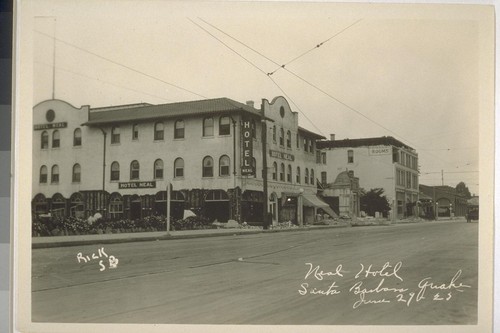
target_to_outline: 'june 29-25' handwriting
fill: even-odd
[[[352,306],[353,310],[363,305],[389,303],[393,302],[402,303],[409,307],[413,302],[419,302],[424,300],[449,302],[456,293],[462,293],[471,286],[458,281],[462,274],[461,268],[450,278],[443,280],[446,282],[437,282],[430,276],[422,279],[416,284],[401,285],[404,281],[402,271],[403,263],[400,261],[395,264],[387,262],[379,266],[372,264],[368,265],[360,264],[360,268],[351,272],[344,269],[343,265],[339,264],[333,270],[323,270],[320,265],[315,265],[311,263],[306,263],[307,271],[304,277],[305,282],[301,283],[298,293],[302,296],[310,295],[329,296],[339,295],[345,290],[356,297]]]

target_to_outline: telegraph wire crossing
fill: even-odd
[[[284,69],[288,72],[300,80],[304,82],[342,105],[366,119],[382,128],[407,142],[416,147],[421,147],[413,143],[409,140],[367,116],[360,111],[343,102],[337,98],[293,72],[285,67],[279,67]],[[251,50],[264,57],[269,60],[275,64],[278,63],[272,60],[268,57],[250,47],[236,38],[226,33],[220,29],[209,23],[208,24],[229,37],[234,40]],[[218,40],[230,49],[248,62],[250,61],[232,49],[219,39],[205,29],[201,27],[190,19],[192,22],[208,33],[213,37]],[[444,162],[440,157],[429,152],[426,152],[427,154]],[[340,32],[346,31],[345,30],[362,20],[359,20],[353,24]],[[250,63],[260,71],[263,72],[262,70],[252,63]],[[301,113],[312,123],[308,117],[302,112]],[[313,126],[322,133],[314,124]],[[265,74],[270,77],[269,73]],[[330,39],[334,37],[333,35]],[[207,22],[201,19],[200,20]],[[338,35],[339,33],[335,34]]]

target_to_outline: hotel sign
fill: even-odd
[[[252,122],[248,119],[242,121],[242,138],[243,146],[242,153],[243,157],[242,161],[241,172],[242,175],[254,175],[254,172],[252,164],[253,156],[253,145],[252,126]]]
[[[152,188],[156,188],[156,182],[154,181],[147,181],[145,182],[120,182],[119,185],[119,189],[133,189]]]
[[[272,150],[269,151],[271,157],[277,158],[290,161],[294,161],[294,155],[278,151]]]
[[[41,130],[57,128],[66,128],[67,126],[67,122],[59,122],[57,123],[39,124],[34,125],[34,130]]]

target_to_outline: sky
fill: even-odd
[[[336,139],[393,136],[418,151],[421,184],[454,186],[463,180],[472,193],[479,193],[479,114],[480,60],[482,40],[473,8],[464,6],[413,6],[409,5],[289,3],[277,2],[242,3],[153,1],[55,2],[50,6],[41,1],[35,3],[33,40],[34,104],[52,98],[53,81],[55,98],[64,100],[77,107],[84,105],[96,107],[144,102],[155,104],[210,98],[227,97],[243,103],[252,99],[258,107],[263,100],[285,95],[293,110],[299,112],[299,125],[329,138],[332,132]],[[55,77],[52,71],[55,58]]]

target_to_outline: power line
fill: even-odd
[[[148,93],[128,87],[120,85],[107,81],[96,78],[86,75],[69,70],[58,66],[56,66],[56,70],[62,71],[89,79],[101,82],[102,83],[108,84],[119,88],[129,90],[134,92],[139,93],[153,97],[164,100],[165,101],[172,102],[172,100],[163,97]],[[52,67],[52,65],[44,63],[45,62],[35,61],[35,63],[36,63],[47,66]]]
[[[176,88],[206,99],[207,97],[180,86],[164,80],[154,76],[138,70],[126,65],[120,63],[116,61],[98,54],[94,52],[88,50],[84,48],[68,42],[59,38],[57,38],[43,32],[35,30],[35,32],[55,40],[56,41],[72,47],[81,51],[92,55],[96,57],[107,61],[116,65],[127,69],[131,71],[166,84]]]
[[[274,80],[264,71],[252,62],[225,43],[220,39],[214,35],[209,31],[194,21],[192,19],[188,18],[191,22],[197,26],[222,44],[227,48],[240,57],[267,77],[275,84],[278,88],[296,107],[299,111],[311,124],[314,127],[323,135],[324,135],[320,129],[316,126],[298,106]]]

